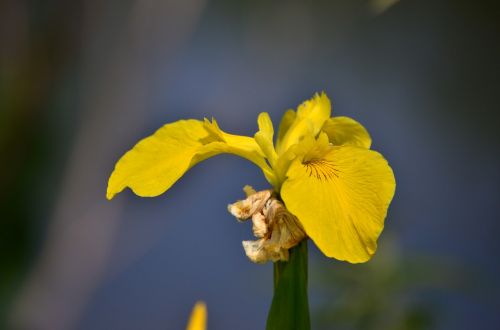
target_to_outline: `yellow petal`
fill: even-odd
[[[249,160],[261,168],[268,182],[275,186],[275,176],[265,159],[265,155],[261,148],[254,138],[231,134],[221,131],[214,118],[211,123],[205,118],[205,127],[215,135],[219,137],[220,141],[211,143],[203,146],[198,152],[192,162],[190,167],[203,160],[221,153],[229,153],[234,154]],[[272,139],[272,132],[271,134],[271,141]]]
[[[328,135],[330,142],[334,145],[342,145],[349,144],[369,149],[371,145],[371,137],[367,131],[360,123],[349,117],[340,116],[338,117],[333,117],[327,120],[322,127],[322,131]]]
[[[297,156],[293,147],[288,149],[285,153],[279,156],[275,165],[273,169],[276,179],[276,184],[272,186],[277,193],[281,189],[281,185],[282,185],[286,178],[286,173],[289,167],[292,162]]]
[[[293,123],[296,117],[296,113],[294,110],[290,109],[286,111],[281,120],[278,131],[277,141],[277,145],[280,144],[283,138],[290,127]]]
[[[231,153],[247,159],[251,161],[264,170],[264,167],[268,168],[264,158],[265,156],[259,146],[254,139],[250,137],[230,134],[225,132],[220,129],[214,118],[211,122],[206,119],[205,118],[204,125],[207,131],[211,133],[211,138],[209,138],[208,143],[203,143],[203,147],[198,150],[190,165],[192,167],[201,161],[218,154],[223,153]]]
[[[269,115],[267,112],[263,112],[259,114],[258,119],[258,123],[259,131],[263,132],[266,136],[272,138],[274,134],[274,131],[273,124]]]
[[[276,163],[277,157],[276,150],[275,152],[273,141],[274,130],[272,122],[268,113],[263,112],[258,115],[258,121],[259,131],[255,134],[254,138],[257,143],[258,144],[268,160],[272,167]]]
[[[206,330],[207,316],[207,310],[206,306],[204,302],[199,301],[195,305],[192,311],[189,322],[187,326],[186,330]]]
[[[287,172],[290,166],[295,159],[299,157],[303,158],[305,157],[314,158],[321,157],[330,147],[328,136],[322,131],[316,139],[311,136],[306,136],[299,142],[291,147],[283,154],[279,156],[275,166],[273,167],[277,181],[277,185],[273,186],[278,193],[286,178]]]
[[[278,155],[284,154],[289,147],[297,143],[307,135],[313,136],[315,137],[320,131],[325,121],[330,117],[331,109],[331,103],[325,93],[317,94],[312,98],[299,106],[294,120],[291,124],[281,140],[278,141],[276,148]],[[286,122],[283,129],[289,124]]]
[[[375,253],[377,246],[377,239],[383,228],[388,207],[395,190],[395,180],[392,170],[385,159],[377,152],[354,146],[345,145],[329,147],[328,151],[319,158],[300,157],[293,161],[287,173],[287,178],[281,189],[281,195],[289,211],[298,217],[307,234],[325,255],[354,263],[365,262]]]
[[[110,199],[126,187],[130,187],[138,196],[149,197],[160,195],[167,190],[190,168],[199,162],[222,152],[235,154],[250,160],[262,168],[264,172],[271,172],[258,145],[252,138],[227,134],[219,129],[216,122],[204,122],[196,120],[181,120],[176,122],[165,125],[152,135],[140,141],[118,161],[108,181],[107,198]],[[272,176],[266,173],[266,177]]]

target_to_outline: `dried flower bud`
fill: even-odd
[[[298,219],[286,209],[282,202],[275,197],[270,190],[266,190],[257,192],[250,186],[245,186],[244,190],[247,195],[247,199],[229,205],[228,210],[232,214],[240,221],[252,218],[254,235],[260,239],[253,241],[243,241],[243,246],[247,255],[253,262],[260,263],[264,263],[268,261],[287,261],[289,256],[288,250],[298,244],[306,235]]]
[[[241,200],[234,203],[228,205],[228,211],[233,215],[240,221],[249,219],[253,214],[260,211],[264,206],[267,201],[271,195],[271,190],[263,190],[265,191],[256,192],[248,196],[245,200]],[[250,186],[245,186],[245,191],[248,194],[254,191]]]

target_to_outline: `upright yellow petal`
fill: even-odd
[[[281,189],[281,195],[289,211],[298,217],[307,234],[325,255],[354,263],[365,262],[375,253],[377,246],[377,239],[383,228],[388,207],[395,190],[395,181],[393,173],[387,162],[379,153],[356,146],[346,145],[332,147],[320,157],[314,152],[310,153],[293,161],[287,173],[287,178]]]
[[[189,322],[187,326],[186,330],[206,330],[207,316],[207,309],[205,303],[201,301],[200,301],[195,304],[195,305],[191,314]]]
[[[255,134],[254,138],[256,142],[260,147],[272,167],[276,164],[277,156],[274,146],[273,140],[274,130],[272,122],[268,113],[263,112],[258,115],[258,121],[259,131]]]
[[[315,94],[310,100],[306,101],[299,106],[297,110],[297,114],[296,118],[299,120],[304,119],[308,119],[312,121],[314,130],[314,134],[317,134],[321,128],[325,120],[329,118],[331,113],[331,103],[329,99],[323,91],[321,94]]]
[[[220,153],[232,153],[248,159],[261,167],[267,177],[271,177],[270,170],[258,145],[252,138],[228,134],[220,130],[215,121],[211,123],[197,120],[181,120],[163,126],[152,135],[140,141],[118,161],[108,181],[107,198],[110,199],[126,187],[130,187],[138,196],[151,197],[159,195],[167,190],[191,167],[203,160]]]
[[[284,134],[283,138],[278,141],[276,148],[278,155],[284,154],[289,147],[297,143],[307,135],[316,136],[320,131],[325,121],[330,117],[331,109],[331,103],[325,93],[317,94],[310,100],[306,101],[299,106],[294,120]],[[286,122],[285,128],[288,124]]]
[[[340,116],[338,117],[333,117],[327,120],[322,127],[322,131],[328,135],[330,142],[334,145],[344,145],[346,144],[353,145],[369,149],[371,145],[371,137],[367,131],[360,123],[349,117]]]
[[[281,120],[278,130],[278,134],[276,144],[279,145],[290,127],[293,123],[296,117],[296,113],[294,110],[290,109],[286,111]]]

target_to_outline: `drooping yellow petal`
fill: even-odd
[[[197,120],[181,120],[163,126],[152,135],[140,141],[118,161],[108,181],[107,198],[110,199],[126,187],[130,187],[138,196],[151,197],[159,195],[167,190],[191,167],[203,160],[220,153],[232,153],[248,159],[262,168],[266,175],[271,177],[270,170],[258,145],[252,138],[228,134],[220,130],[215,121],[211,123]]]
[[[369,149],[371,145],[371,137],[367,131],[360,123],[349,117],[340,116],[338,117],[333,117],[327,120],[322,127],[322,131],[328,135],[330,142],[334,145],[344,145],[346,144],[353,145]]]
[[[325,121],[330,117],[331,109],[331,103],[325,93],[317,94],[309,100],[301,104],[298,108],[295,118],[282,138],[277,142],[276,150],[279,156],[285,153],[289,147],[297,143],[307,135],[313,136],[315,137],[320,131]],[[292,115],[289,115],[290,117],[284,125],[283,130],[288,125],[288,121]]]
[[[365,262],[375,253],[377,246],[377,239],[383,228],[388,207],[395,190],[395,180],[392,170],[385,159],[377,152],[355,146],[345,145],[329,147],[328,151],[319,158],[313,153],[308,156],[300,157],[293,161],[287,173],[287,178],[281,189],[281,195],[288,210],[298,217],[307,234],[316,244],[325,255],[354,263]]]
[[[186,330],[206,330],[207,316],[207,309],[205,303],[201,301],[200,301],[195,304],[195,305],[192,311]]]
[[[206,144],[216,140],[204,127],[203,122],[196,120],[181,120],[170,124],[166,124],[152,135],[140,141],[118,161],[108,181],[107,198],[111,198],[128,186],[139,196],[156,196],[167,190],[174,182],[178,180],[189,167],[190,162],[200,147]]]

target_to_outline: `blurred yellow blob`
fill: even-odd
[[[368,132],[360,123],[348,117],[331,117],[331,102],[324,92],[304,102],[296,110],[288,110],[283,116],[275,140],[273,123],[265,111],[258,116],[258,130],[254,137],[229,134],[221,130],[216,121],[182,120],[165,125],[152,135],[140,141],[118,161],[108,183],[107,198],[110,199],[126,187],[131,188],[138,196],[151,197],[164,193],[189,169],[201,161],[221,153],[231,153],[247,159],[261,168],[265,177],[274,189],[274,194],[283,201],[286,209],[298,219],[300,226],[326,256],[354,263],[364,262],[370,259],[377,249],[377,240],[383,229],[388,208],[394,194],[396,185],[393,171],[382,155],[370,149],[372,140]],[[256,252],[269,240],[273,239],[272,234],[258,236],[260,244],[253,246]],[[283,224],[276,224],[275,232],[287,233]],[[271,213],[265,220],[269,223],[274,220]]]
[[[206,330],[207,316],[207,310],[206,305],[203,301],[198,301],[195,305],[192,311],[186,330]]]

